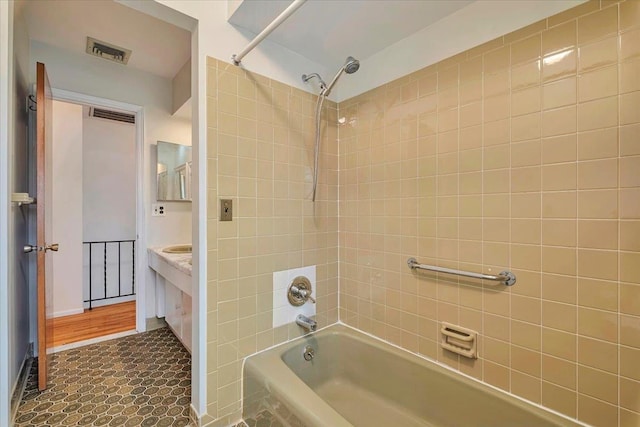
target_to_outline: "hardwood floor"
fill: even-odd
[[[81,314],[59,317],[53,319],[53,347],[57,347],[63,345],[86,340],[103,336],[136,329],[136,314],[135,301],[128,302],[99,307],[88,310]]]

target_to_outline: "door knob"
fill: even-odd
[[[35,245],[25,245],[23,248],[23,252],[25,253],[29,253],[33,251],[37,251],[38,249],[39,248]]]
[[[46,245],[44,249],[45,253],[48,249],[49,250],[56,252],[59,250],[59,244],[55,243],[57,244]]]

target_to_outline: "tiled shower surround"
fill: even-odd
[[[321,326],[339,320],[414,352],[436,360],[504,390],[595,426],[640,426],[640,1],[591,1],[460,54],[328,108],[328,127],[324,131],[320,200],[313,205],[309,199],[313,154],[313,115],[315,96],[215,60],[209,61],[208,88],[209,159],[208,414],[222,424],[240,417],[240,358],[299,335],[298,327],[271,329],[271,272],[312,264],[318,265],[318,318]],[[470,361],[439,349],[439,323],[443,320],[479,331],[479,359]],[[494,274],[508,268],[519,278],[513,288],[409,269],[405,261],[411,256],[424,263]],[[219,197],[234,197],[236,219],[231,223],[217,222]],[[339,264],[340,296],[337,300]]]
[[[325,102],[324,127],[317,202],[310,201],[315,136],[315,96],[229,64],[208,58],[208,237],[207,414],[223,427],[240,418],[241,368],[243,358],[258,351],[300,336],[303,332],[295,323],[273,329],[273,272],[316,265],[316,285],[313,292],[317,300],[316,315],[319,328],[338,321],[338,176],[337,107],[334,102]],[[218,222],[219,199],[233,198],[235,219],[229,222]]]

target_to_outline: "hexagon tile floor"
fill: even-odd
[[[26,388],[15,421],[15,427],[80,425],[87,426],[190,426],[189,409],[191,390],[191,356],[167,327],[58,353],[52,356],[48,389],[41,393],[37,389],[37,368],[35,363],[29,375]]]

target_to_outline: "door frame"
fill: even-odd
[[[136,126],[135,134],[136,154],[136,232],[137,236],[136,245],[137,246],[135,267],[136,287],[136,332],[146,332],[146,284],[147,246],[145,208],[145,195],[147,190],[144,185],[144,168],[145,164],[144,151],[144,110],[143,106],[97,97],[80,93],[52,87],[53,100],[110,109],[115,109],[135,114]]]
[[[9,323],[11,319],[9,312],[9,237],[8,239],[10,205],[9,200],[10,188],[9,184],[11,168],[9,166],[9,139],[13,132],[8,128],[12,122],[10,95],[12,90],[13,74],[12,60],[13,56],[13,3],[0,1],[0,73],[3,77],[0,81],[0,198],[0,355],[0,425],[9,425],[11,420],[11,400],[12,388],[9,365]]]

